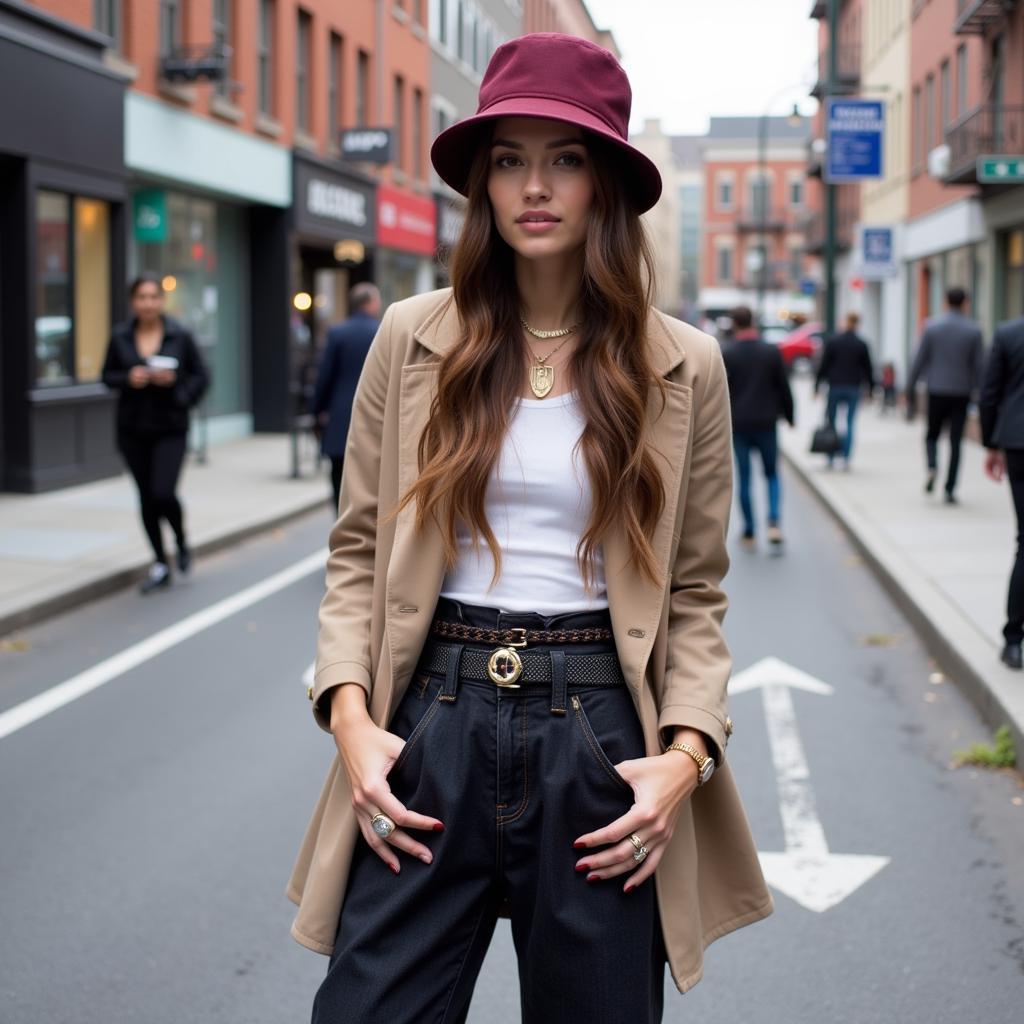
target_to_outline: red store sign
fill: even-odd
[[[434,255],[436,244],[436,206],[432,200],[382,183],[377,190],[377,243],[382,246],[429,256]]]

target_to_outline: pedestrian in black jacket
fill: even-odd
[[[914,416],[916,400],[915,390],[918,379],[925,380],[928,396],[928,423],[926,437],[927,470],[925,491],[932,494],[937,478],[937,444],[943,428],[949,423],[950,459],[945,486],[946,503],[956,505],[955,488],[957,482],[961,442],[971,395],[980,382],[983,357],[982,334],[977,324],[964,313],[967,296],[963,288],[951,287],[946,294],[947,314],[927,322],[907,383],[907,418]]]
[[[842,438],[842,454],[845,468],[849,469],[854,433],[854,422],[860,398],[866,386],[869,396],[874,386],[874,373],[868,345],[856,332],[859,316],[852,312],[846,315],[845,330],[826,342],[822,358],[816,378],[814,390],[816,395],[824,382],[828,384],[826,415],[828,423],[835,429],[839,405],[846,405],[846,431]],[[831,467],[835,456],[830,452],[827,464]]]
[[[780,550],[783,540],[780,524],[781,484],[777,469],[778,454],[777,421],[781,418],[794,425],[794,404],[783,359],[777,348],[761,339],[758,331],[752,327],[752,314],[749,308],[741,306],[732,311],[734,339],[723,347],[723,354],[729,387],[732,414],[733,442],[739,481],[739,498],[743,520],[742,545],[749,549],[755,548],[755,525],[751,494],[751,453],[756,450],[760,455],[767,484],[768,508],[768,540],[774,549]]]
[[[343,465],[353,399],[366,356],[378,328],[382,305],[380,293],[375,285],[365,282],[353,286],[349,298],[350,318],[330,329],[316,379],[312,410],[321,430],[321,451],[330,459],[334,506],[338,510]]]
[[[1015,561],[1010,579],[1007,603],[1007,620],[1003,630],[1005,644],[1001,657],[1010,668],[1021,669],[1024,634],[1024,503],[1024,316],[997,327],[986,366],[980,400],[980,414],[983,444],[988,450],[985,462],[986,475],[998,482],[1008,476],[1017,522],[1017,545]]]
[[[113,329],[102,372],[103,383],[119,392],[116,421],[117,445],[138,487],[144,528],[156,559],[140,589],[145,593],[170,585],[171,576],[161,531],[161,520],[166,519],[176,537],[178,570],[184,574],[190,570],[191,556],[186,537],[183,508],[175,492],[186,449],[190,408],[198,402],[208,386],[208,375],[190,331],[163,313],[164,293],[159,276],[144,273],[131,284],[132,320]]]

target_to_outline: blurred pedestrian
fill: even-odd
[[[853,445],[855,416],[862,393],[866,389],[869,397],[874,385],[874,373],[868,344],[857,333],[859,315],[853,312],[846,314],[845,330],[826,342],[814,386],[815,395],[824,382],[828,385],[826,416],[827,422],[835,430],[839,405],[846,406],[846,431],[842,438],[842,453],[845,469],[849,469]],[[828,466],[833,466],[835,453],[829,453]]]
[[[448,264],[453,287],[393,303],[385,316],[356,389],[338,521],[332,531],[311,700],[317,723],[332,733],[338,751],[292,876],[289,894],[301,903],[292,934],[332,959],[314,1001],[313,1024],[464,1021],[499,911],[506,907],[516,942],[523,1021],[655,1023],[662,1019],[666,959],[681,991],[699,979],[703,950],[713,938],[768,915],[772,906],[725,754],[729,657],[721,626],[731,479],[728,396],[721,357],[715,341],[650,306],[651,256],[641,218],[662,192],[658,168],[628,141],[630,94],[624,71],[609,50],[578,37],[546,32],[519,36],[497,47],[482,80],[478,113],[445,129],[430,150],[439,177],[466,197],[465,222]],[[617,642],[613,623],[634,623],[647,640]]]
[[[983,444],[987,450],[984,470],[990,478],[998,482],[1008,476],[1017,525],[1016,556],[1009,583],[1006,622],[1003,629],[1004,643],[1001,658],[1008,667],[1019,670],[1022,666],[1022,642],[1024,638],[1024,316],[997,327],[986,366],[980,398],[980,415]]]
[[[743,521],[742,545],[750,551],[756,547],[755,521],[751,491],[751,456],[755,451],[760,455],[766,480],[768,504],[767,537],[773,549],[780,550],[783,542],[780,520],[781,510],[781,480],[778,473],[777,421],[781,418],[794,425],[794,403],[783,359],[777,347],[763,340],[753,324],[752,312],[747,306],[739,306],[732,311],[733,340],[724,347],[724,356],[732,410],[733,442],[739,481],[739,499]]]
[[[345,450],[349,428],[353,398],[366,356],[378,328],[382,305],[380,292],[373,283],[365,282],[353,286],[349,295],[349,317],[343,323],[333,326],[329,331],[317,373],[311,411],[316,418],[321,437],[321,452],[330,459],[334,509],[338,509]]]
[[[135,481],[140,499],[142,522],[153,551],[154,562],[140,588],[144,594],[170,585],[171,575],[162,537],[161,520],[167,520],[176,538],[178,571],[185,575],[190,570],[192,558],[186,536],[183,507],[175,492],[186,450],[190,408],[196,405],[208,387],[208,375],[193,336],[184,326],[164,313],[164,293],[160,277],[144,272],[130,286],[131,320],[114,328],[107,351],[102,374],[103,383],[119,392],[116,422],[117,445]]]
[[[896,408],[897,402],[897,381],[895,364],[891,361],[887,361],[882,366],[880,382],[883,394],[881,411],[883,415]]]
[[[925,492],[933,493],[938,473],[937,447],[942,430],[949,425],[950,457],[945,486],[946,504],[957,504],[955,493],[958,476],[961,442],[971,396],[980,383],[983,354],[981,329],[965,312],[967,293],[961,287],[952,287],[946,292],[947,313],[927,322],[907,383],[907,418],[915,415],[917,381],[924,380],[927,390],[926,477]]]

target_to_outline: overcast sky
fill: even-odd
[[[810,20],[811,0],[621,0],[585,0],[598,28],[610,29],[615,35],[633,91],[632,131],[640,128],[644,118],[658,117],[669,134],[703,134],[711,115],[759,115],[764,112],[785,116],[797,101],[803,114],[811,114],[817,104],[806,94],[815,77],[817,54],[817,22]]]

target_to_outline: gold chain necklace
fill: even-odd
[[[562,342],[551,352],[542,358],[536,355],[530,346],[530,351],[537,363],[530,368],[530,386],[537,398],[544,398],[549,394],[554,385],[555,367],[547,365],[547,360],[551,359],[567,342],[568,338],[578,327],[578,323],[566,328],[548,331],[534,329],[521,317],[521,324],[530,334],[543,339],[566,337],[566,341]]]

